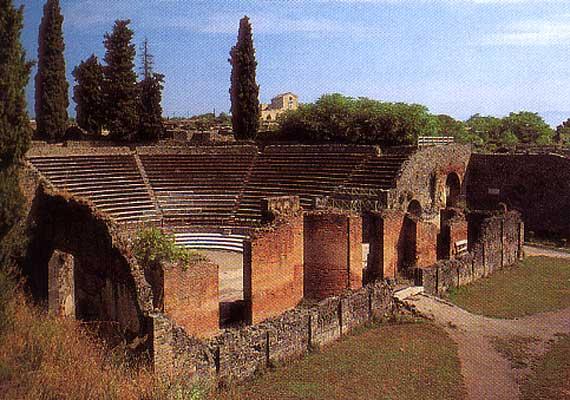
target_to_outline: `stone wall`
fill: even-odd
[[[459,177],[461,184],[461,195],[465,195],[466,186],[464,184],[464,178],[471,155],[471,146],[455,144],[451,145],[427,147],[416,152],[404,163],[395,189],[390,192],[388,208],[406,211],[411,200],[417,200],[425,213],[436,215],[446,206],[446,197],[445,192],[446,180],[449,174],[454,173]]]
[[[169,374],[175,371],[194,378],[217,378],[220,383],[235,383],[251,378],[258,372],[276,363],[303,356],[311,350],[335,341],[352,330],[369,322],[392,314],[394,310],[391,287],[382,282],[378,282],[342,296],[329,298],[309,308],[298,307],[258,324],[238,329],[227,330],[207,341],[192,338],[161,313],[153,315],[153,339],[154,369],[160,375]]]
[[[340,213],[331,212],[324,213],[312,213],[305,215],[304,224],[304,297],[319,300],[342,293],[345,289],[356,289],[362,286],[362,217]]]
[[[75,261],[73,255],[61,251],[55,250],[48,263],[48,308],[51,313],[60,316],[75,318],[75,288],[74,277]]]
[[[164,313],[189,334],[198,337],[207,337],[219,332],[220,314],[218,279],[218,266],[210,262],[198,262],[185,266],[178,264],[168,264],[163,267],[164,285]]]
[[[250,322],[257,323],[263,320],[280,314],[296,306],[303,299],[303,215],[297,215],[278,222],[274,225],[266,229],[258,230],[252,237],[251,241],[244,242],[244,298],[251,306]]]
[[[441,295],[450,288],[459,287],[489,275],[495,271],[512,264],[521,259],[523,255],[522,247],[524,243],[524,225],[519,213],[515,211],[510,211],[502,214],[490,215],[475,214],[469,217],[469,223],[476,226],[471,226],[469,230],[479,230],[478,238],[474,243],[470,243],[470,252],[453,259],[440,261],[426,269],[416,269],[417,283],[423,285],[426,292],[430,294]]]
[[[478,209],[496,209],[500,202],[505,203],[511,209],[515,209],[521,212],[527,230],[539,233],[562,235],[570,238],[570,178],[570,159],[558,155],[540,154],[474,154],[471,159],[466,177],[469,188],[467,199],[471,208]]]
[[[145,278],[143,270],[131,254],[127,240],[113,222],[104,215],[96,211],[90,203],[70,196],[64,192],[56,192],[38,181],[35,191],[28,187],[25,193],[31,200],[26,224],[30,238],[24,262],[24,274],[27,279],[28,288],[36,300],[42,303],[49,303],[50,282],[49,275],[68,275],[63,269],[67,263],[56,262],[57,255],[65,253],[73,257],[73,300],[76,318],[85,321],[96,321],[99,326],[107,325],[104,329],[121,335],[127,342],[140,344],[139,349],[143,351],[148,342],[148,323],[147,316],[153,309],[153,292]],[[67,295],[71,294],[71,288],[66,288]],[[27,184],[32,185],[32,178]]]

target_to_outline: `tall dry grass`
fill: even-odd
[[[8,399],[61,399],[78,400],[123,399],[127,400],[152,399],[199,399],[207,396],[205,391],[182,380],[160,381],[146,368],[129,366],[124,359],[112,353],[86,331],[78,321],[50,316],[41,311],[27,300],[21,289],[11,283],[11,279],[0,270],[0,397]]]

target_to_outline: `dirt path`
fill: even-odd
[[[547,248],[531,246],[532,245],[524,245],[524,249],[526,256],[543,256],[559,258],[566,258],[570,259],[570,253]]]
[[[444,327],[448,334],[457,344],[464,378],[470,400],[516,400],[520,395],[517,382],[523,377],[520,370],[513,370],[510,362],[495,349],[493,341],[497,339],[511,339],[519,337],[531,339],[535,343],[532,347],[533,356],[538,356],[545,352],[548,341],[554,339],[556,334],[565,333],[570,333],[570,308],[554,312],[549,312],[512,320],[504,320],[485,317],[472,314],[452,304],[435,297],[424,295],[407,298],[407,303],[412,305],[422,314]]]

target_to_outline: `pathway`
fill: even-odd
[[[537,345],[532,349],[535,355],[541,355],[546,349],[546,344],[560,333],[570,333],[570,308],[554,312],[549,312],[512,320],[502,320],[472,314],[452,304],[435,297],[422,294],[405,299],[407,303],[414,306],[417,311],[444,327],[450,336],[457,344],[462,371],[470,400],[515,400],[519,398],[518,381],[521,377],[521,372],[512,369],[509,361],[496,351],[492,342],[495,338],[510,339],[520,337],[537,339]]]
[[[529,350],[534,358],[546,352],[548,342],[561,333],[570,333],[570,308],[558,311],[543,313],[511,320],[491,318],[470,313],[453,304],[436,297],[420,294],[405,299],[406,303],[414,307],[420,313],[443,327],[453,340],[457,343],[462,372],[467,389],[469,400],[518,400],[520,396],[519,384],[529,370],[513,369],[510,362],[495,349],[493,341],[497,339],[512,339],[517,336],[537,340]],[[553,250],[529,246],[525,246],[526,256],[542,256],[570,258],[570,254]]]

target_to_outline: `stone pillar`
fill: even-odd
[[[75,307],[75,294],[74,271],[75,261],[73,255],[57,250],[55,250],[48,264],[48,308],[50,312],[61,316],[75,318],[76,314]]]

